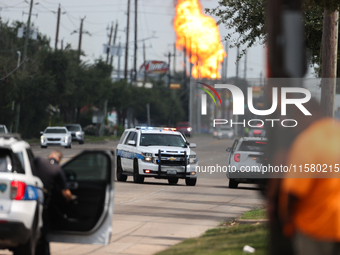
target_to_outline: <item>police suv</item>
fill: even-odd
[[[195,148],[196,144],[188,142],[182,134],[173,128],[137,127],[125,130],[121,138],[117,147],[117,167],[116,176],[118,181],[126,181],[128,176],[131,175],[135,183],[143,183],[145,177],[153,177],[157,179],[168,179],[169,184],[177,184],[179,178],[184,179],[187,186],[196,186],[197,174],[196,169],[198,162],[196,154],[191,148]]]
[[[9,249],[14,251],[14,254],[25,254],[34,255],[35,246],[40,234],[40,228],[42,225],[42,220],[41,215],[43,207],[43,185],[41,181],[38,177],[34,176],[33,169],[34,160],[32,152],[28,143],[22,141],[17,137],[9,135],[0,137],[0,249]]]
[[[67,179],[67,185],[76,199],[66,203],[58,185],[54,187],[50,195],[49,211],[50,223],[50,241],[58,242],[108,245],[112,230],[113,201],[114,193],[114,151],[98,150],[85,150],[65,163],[62,167]],[[8,249],[14,252],[14,255],[34,255],[37,242],[40,236],[40,229],[42,225],[42,215],[44,199],[43,184],[36,174],[33,154],[29,144],[13,134],[0,134],[0,249]]]

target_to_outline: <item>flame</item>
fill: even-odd
[[[190,63],[193,63],[192,76],[195,78],[211,78],[213,79],[220,78],[220,64],[226,56],[226,53],[223,48],[218,27],[215,21],[212,17],[206,15],[202,12],[202,8],[198,0],[178,0],[176,8],[176,15],[174,21],[174,28],[177,36],[176,45],[176,49],[186,50],[186,54],[190,59]]]

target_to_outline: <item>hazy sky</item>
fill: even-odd
[[[58,47],[60,48],[60,40],[64,39],[64,47],[67,43],[71,44],[72,48],[77,49],[78,45],[79,33],[70,34],[75,30],[78,30],[80,25],[80,19],[86,16],[83,29],[89,32],[91,36],[83,33],[82,48],[87,56],[83,60],[91,61],[102,56],[105,60],[106,56],[103,53],[103,44],[108,43],[108,26],[118,21],[118,27],[117,42],[125,43],[125,32],[127,16],[127,0],[71,0],[61,0],[57,1],[49,0],[34,0],[33,14],[38,14],[38,16],[32,16],[32,21],[39,32],[47,35],[51,40],[51,46],[54,47],[56,33],[57,11],[60,2],[62,12],[60,26]],[[172,24],[175,13],[174,0],[138,0],[138,39],[142,39],[154,36],[158,38],[146,40],[146,60],[160,60],[167,61],[166,55],[170,50],[173,54],[173,45],[176,39]],[[0,0],[0,15],[2,19],[12,21],[17,20],[27,22],[29,7],[29,3],[21,0]],[[258,46],[248,49],[247,62],[247,78],[259,78],[261,70],[264,73],[264,50],[262,46]],[[130,30],[129,67],[132,68],[133,62],[134,16],[134,0],[131,0]],[[228,49],[228,77],[235,76],[236,70],[235,66],[236,56],[236,48]],[[218,0],[199,0],[204,8],[212,8],[218,5]],[[137,65],[138,69],[142,63],[142,42],[139,42],[138,49]],[[181,51],[177,51],[178,56],[176,60],[176,67],[178,71],[182,69],[181,61],[184,59]],[[241,58],[239,75],[243,78],[244,70],[244,62]],[[227,30],[220,24],[221,38],[227,34]],[[114,62],[115,68],[117,65],[117,57]],[[123,57],[121,60],[121,69],[123,66]]]

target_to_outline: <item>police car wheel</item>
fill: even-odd
[[[134,164],[134,168],[133,179],[134,183],[143,183],[144,181],[144,176],[140,176],[139,174],[138,163],[135,159]]]
[[[123,174],[123,170],[121,166],[121,162],[120,158],[117,158],[117,169],[116,173],[117,181],[125,182],[127,179],[127,175],[125,175]]]
[[[237,188],[238,187],[238,183],[239,182],[235,181],[235,179],[229,179],[229,188]]]
[[[186,185],[189,186],[195,186],[197,181],[197,178],[186,178],[185,181]]]
[[[176,177],[170,177],[172,178],[168,178],[168,183],[172,185],[173,185],[177,184],[179,179]]]

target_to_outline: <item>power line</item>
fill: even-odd
[[[23,65],[27,58],[25,59],[12,71],[7,75],[1,78],[0,81],[1,81],[7,78],[8,77],[21,67],[21,65]]]

